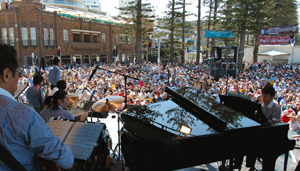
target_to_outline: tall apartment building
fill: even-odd
[[[60,7],[68,8],[70,9],[74,9],[82,11],[91,11],[100,12],[101,10],[101,5],[99,2],[99,0],[40,0],[40,3],[47,5],[55,6]]]

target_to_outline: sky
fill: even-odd
[[[119,7],[119,0],[99,0],[99,1],[101,4],[101,10],[105,12],[109,12],[111,16],[116,16],[119,14],[119,10],[115,9],[115,7]],[[156,15],[161,15],[167,8],[166,6],[169,0],[142,0],[143,4],[145,2],[150,2],[152,7],[153,6],[154,6],[156,10]],[[198,8],[196,7],[198,4],[198,0],[186,0],[186,3],[191,3],[191,5],[188,5],[187,9],[185,9],[189,12],[197,14],[198,12],[197,13]],[[203,7],[202,5],[201,12],[201,18],[203,18],[206,14],[207,16],[208,9],[207,7]],[[197,20],[197,16],[194,16],[187,19],[188,20]],[[300,8],[298,8],[298,16],[300,12]],[[300,3],[300,0],[297,0],[298,3]],[[300,20],[300,17],[298,17],[299,18]],[[300,21],[299,22],[300,24]]]
[[[119,10],[115,9],[115,7],[119,7],[119,0],[99,0],[99,1],[101,4],[101,10],[105,12],[109,12],[111,16],[116,16],[119,14]],[[167,11],[167,6],[168,0],[142,0],[143,3],[150,2],[152,7],[153,6],[154,6],[156,10],[156,15],[161,15],[166,9]],[[188,5],[186,11],[197,14],[198,12],[197,13],[198,8],[196,7],[198,4],[198,0],[186,0],[186,3],[191,3],[191,5]],[[209,9],[207,8],[202,7],[201,16],[202,17],[206,16],[205,11],[207,11]],[[194,16],[191,18],[187,20],[197,20],[197,18],[198,17]]]

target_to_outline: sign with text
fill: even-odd
[[[260,36],[258,41],[259,45],[286,45],[290,44],[291,38],[290,36],[286,36],[272,37],[262,37]]]
[[[210,31],[206,30],[205,33],[205,37],[210,38],[234,38],[234,33],[233,33],[229,31]]]
[[[260,34],[263,35],[279,35],[294,34],[298,34],[298,24],[293,24],[295,25],[281,26],[277,27],[263,28],[260,29]]]

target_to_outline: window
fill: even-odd
[[[97,35],[93,35],[93,42],[96,43],[97,43],[97,40],[98,36]]]
[[[132,39],[128,38],[128,44],[131,44],[131,40]]]
[[[78,34],[75,34],[74,32],[73,37],[73,41],[76,42],[81,42],[80,36],[82,35]]]
[[[31,46],[37,46],[36,30],[36,28],[30,28],[31,43]]]
[[[50,34],[50,46],[54,46],[55,43],[53,42],[55,41],[54,38],[54,32],[52,28],[50,30],[49,28]]]
[[[28,46],[28,33],[27,28],[23,27],[22,30],[22,42],[23,46]]]
[[[115,39],[117,45],[118,43],[118,35],[116,35],[116,41]]]
[[[7,32],[6,28],[2,28],[2,36],[3,44],[7,44]]]
[[[106,34],[102,33],[102,42],[105,43],[105,35]]]
[[[90,38],[91,40],[90,36],[91,38],[90,34],[84,34],[84,42],[91,42],[91,41]]]
[[[126,43],[126,37],[122,37],[122,42],[125,43]]]
[[[48,29],[46,28],[44,28],[44,45],[47,46],[48,46],[49,42],[48,44]]]
[[[14,46],[15,45],[14,34],[14,28],[9,28],[9,35],[10,45]]]
[[[63,35],[64,43],[68,43],[68,30],[63,30]]]

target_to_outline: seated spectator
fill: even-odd
[[[289,115],[287,116],[290,118],[289,125],[290,130],[293,131],[297,132],[299,135],[300,131],[300,126],[299,122],[296,121],[297,115],[296,116],[295,112],[293,112]]]
[[[295,112],[291,109],[287,110],[286,109],[283,113],[283,114],[281,118],[281,122],[286,123],[287,123],[291,120],[290,119],[288,116],[293,112]]]
[[[147,98],[145,101],[145,105],[151,104],[150,103],[150,102]]]
[[[161,96],[160,97],[160,92],[157,92],[156,96],[157,96],[156,100],[158,101],[156,102],[161,102],[163,100]]]
[[[157,101],[154,93],[151,93],[151,103],[156,103]]]
[[[127,104],[134,104],[134,102],[132,98],[129,98],[127,102]]]
[[[141,100],[138,98],[137,97],[135,104],[136,105],[142,105]]]

